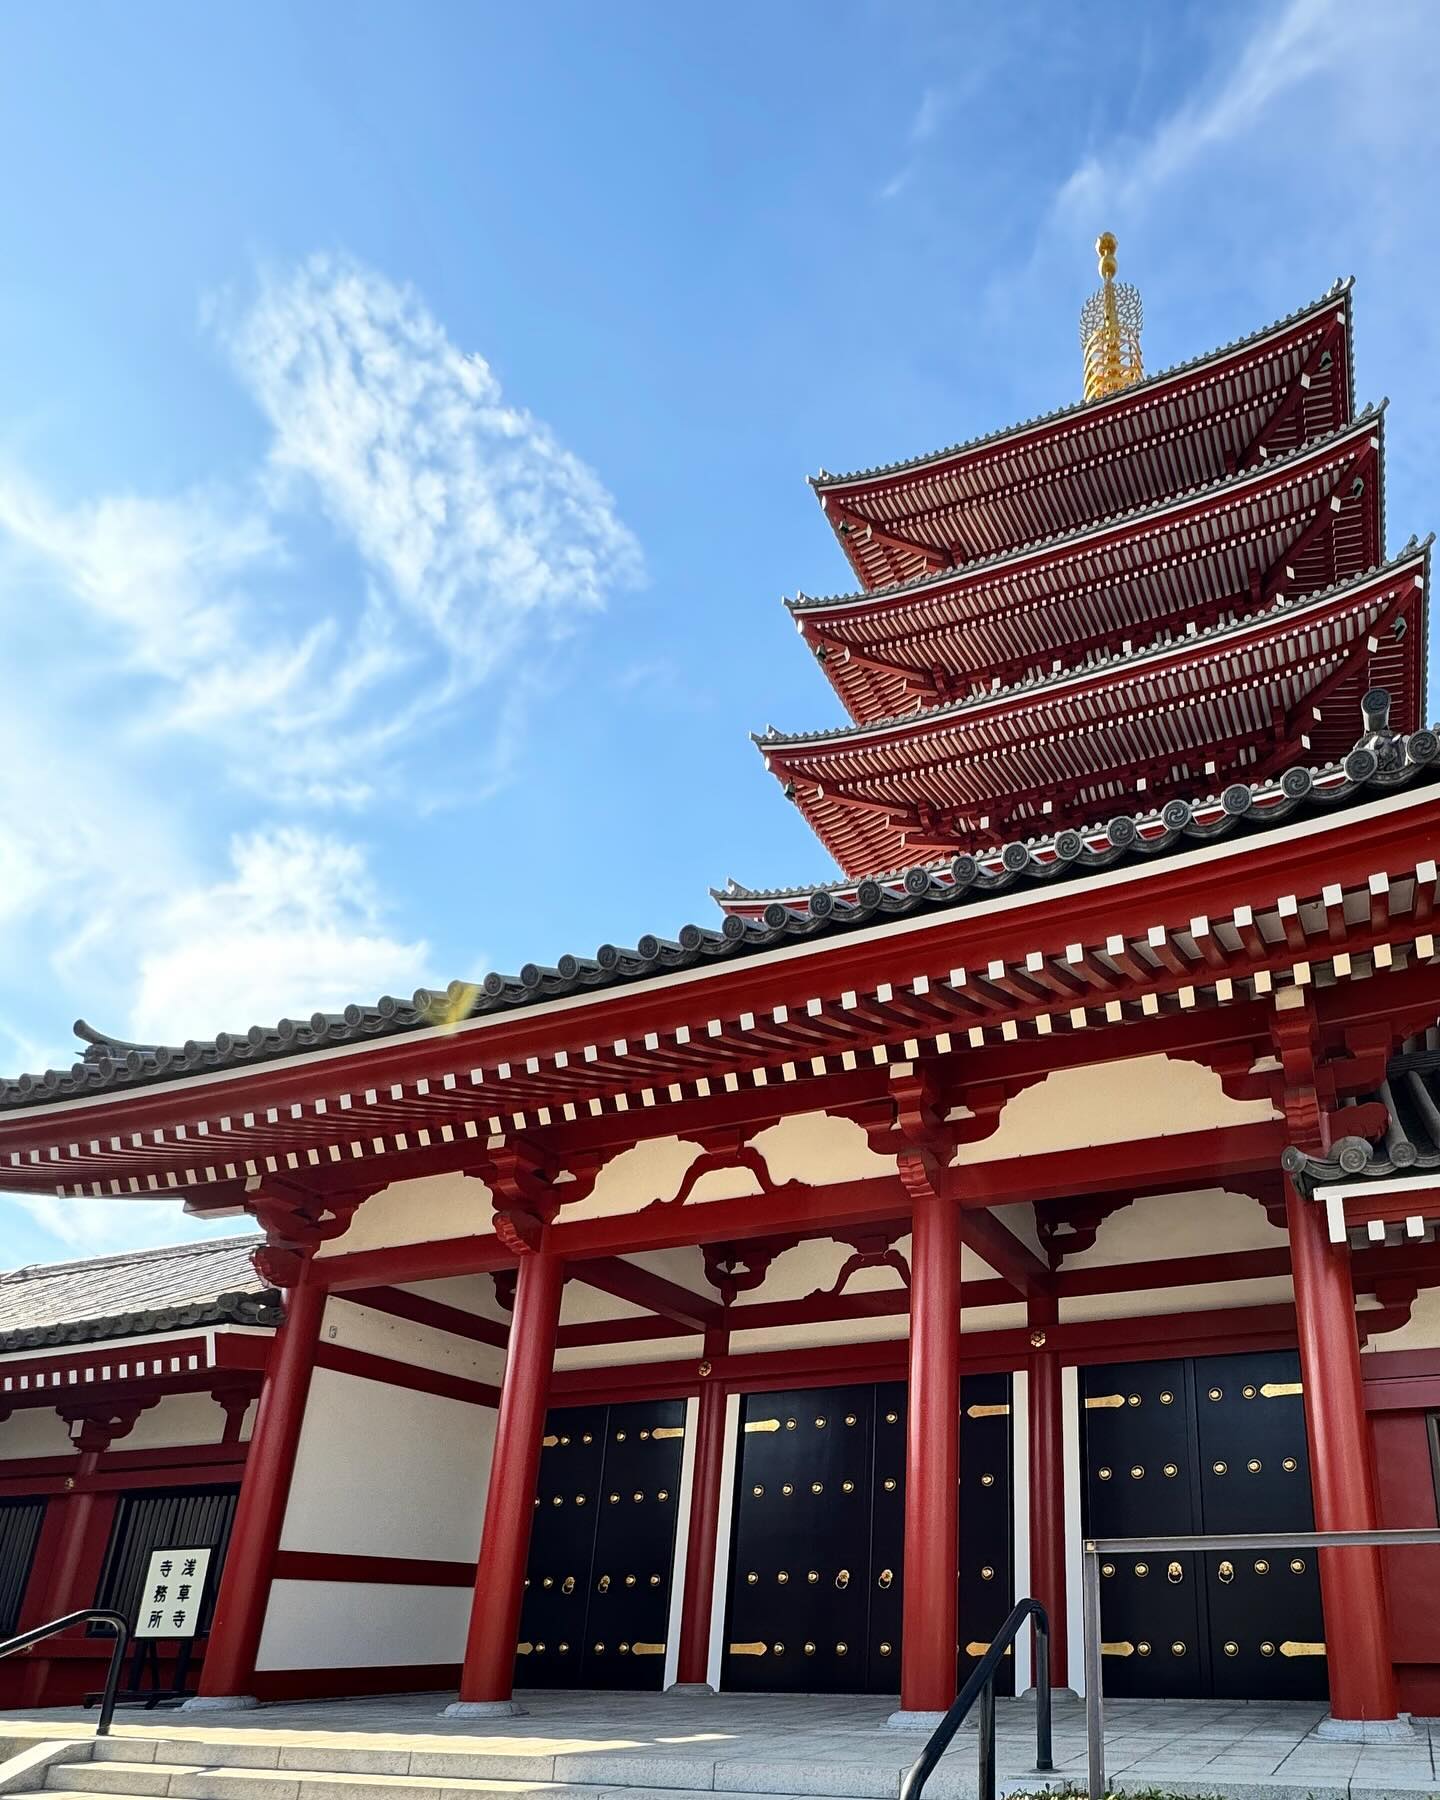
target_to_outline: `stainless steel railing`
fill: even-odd
[[[1302,1532],[1115,1538],[1086,1538],[1083,1542],[1083,1637],[1088,1749],[1088,1789],[1090,1800],[1102,1800],[1106,1789],[1101,1635],[1100,1558],[1107,1555],[1174,1553],[1233,1550],[1268,1550],[1275,1552],[1296,1548],[1394,1547],[1420,1545],[1440,1546],[1440,1529],[1417,1530]]]

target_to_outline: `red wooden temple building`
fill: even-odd
[[[475,1712],[544,1686],[893,1693],[907,1716],[941,1710],[1018,1595],[1040,1597],[1055,1623],[1058,1684],[1076,1686],[1081,1535],[1435,1526],[1440,1410],[1440,970],[1435,943],[1440,747],[1424,719],[1429,542],[1386,552],[1383,410],[1356,406],[1349,284],[1248,337],[1156,376],[1141,370],[1138,304],[1102,238],[1102,286],[1085,313],[1086,399],[1043,418],[907,462],[814,482],[859,586],[788,607],[850,720],[838,729],[761,737],[764,760],[841,867],[839,877],[792,889],[724,888],[716,921],[448,988],[168,1046],[128,1045],[91,1031],[74,1067],[0,1083],[0,1175],[9,1189],[104,1200],[156,1195],[261,1232],[251,1278],[182,1283],[176,1307],[118,1299],[94,1264],[88,1294],[32,1303],[0,1348],[0,1625],[35,1622],[110,1592],[167,1524],[135,1508],[220,1496],[188,1521],[223,1560],[198,1679],[208,1701],[450,1688]],[[1440,1711],[1440,1571],[1425,1551],[1106,1563],[1101,1592],[1107,1689],[1138,1696],[1326,1697],[1342,1731]],[[34,1703],[90,1683],[79,1640],[13,1675],[0,1697]]]

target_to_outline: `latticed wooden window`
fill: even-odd
[[[0,1498],[0,1638],[10,1635],[16,1628],[33,1562],[46,1505],[44,1498]]]

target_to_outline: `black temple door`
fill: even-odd
[[[551,1409],[546,1419],[516,1667],[516,1683],[523,1686],[659,1689],[663,1682],[685,1428],[685,1402],[658,1400],[609,1406]]]
[[[683,1451],[685,1403],[678,1399],[611,1406],[606,1424],[603,1475],[597,1507],[589,1606],[582,1662],[583,1685],[596,1688],[659,1689],[663,1681]]]
[[[900,1678],[907,1438],[907,1383],[880,1384],[874,1391],[874,1451],[871,1484],[871,1524],[869,1651],[865,1692],[898,1693]]]
[[[1179,1360],[1102,1366],[1082,1370],[1086,1533],[1098,1537],[1191,1535],[1199,1529],[1197,1453],[1190,1365]],[[1208,1636],[1204,1628],[1201,1569],[1196,1555],[1144,1554],[1105,1557],[1101,1565],[1101,1629],[1105,1689],[1116,1696],[1197,1697],[1211,1693]]]
[[[1014,1605],[1011,1376],[1005,1373],[966,1376],[961,1383],[959,1571],[959,1680],[966,1680]],[[1013,1652],[997,1674],[997,1692],[1014,1693]]]
[[[1311,1531],[1314,1527],[1308,1450],[1298,1355],[1293,1351],[1201,1359],[1194,1364],[1203,1528],[1207,1533]],[[1301,1548],[1207,1554],[1203,1559],[1215,1693],[1221,1697],[1323,1699],[1329,1691],[1316,1552]]]
[[[525,1686],[579,1686],[605,1447],[607,1407],[552,1409],[547,1416],[542,1447],[517,1655],[516,1682]]]
[[[871,1574],[871,1483],[875,1476],[875,1389],[866,1386],[744,1396],[742,1403],[728,1611],[722,1681],[727,1688],[752,1691],[853,1692],[867,1688]],[[897,1409],[897,1472],[903,1475],[903,1405]]]

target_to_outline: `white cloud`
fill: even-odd
[[[76,1255],[97,1256],[124,1249],[158,1246],[206,1237],[239,1235],[251,1228],[248,1219],[234,1217],[202,1219],[186,1215],[174,1201],[145,1201],[0,1193],[0,1207],[7,1205],[24,1214],[34,1226],[54,1240],[53,1246],[43,1245],[45,1259],[63,1260]],[[13,1266],[13,1251],[3,1266]]]
[[[513,652],[523,630],[539,616],[552,625],[599,606],[612,586],[639,576],[639,550],[596,476],[529,413],[507,401],[488,362],[458,348],[413,292],[348,259],[316,256],[284,275],[264,277],[257,301],[222,332],[234,362],[273,428],[269,468],[288,484],[311,485],[331,519],[362,553],[383,590],[433,633],[456,660],[460,679],[480,679]]]
[[[351,1001],[372,999],[387,990],[409,995],[430,973],[427,943],[402,941],[385,930],[382,907],[362,852],[356,845],[292,825],[235,837],[230,846],[231,870],[226,879],[177,892],[161,909],[146,934],[150,942],[141,959],[130,1029],[140,1041],[173,1043],[290,1016],[305,1018],[313,1011],[338,1011]]]

